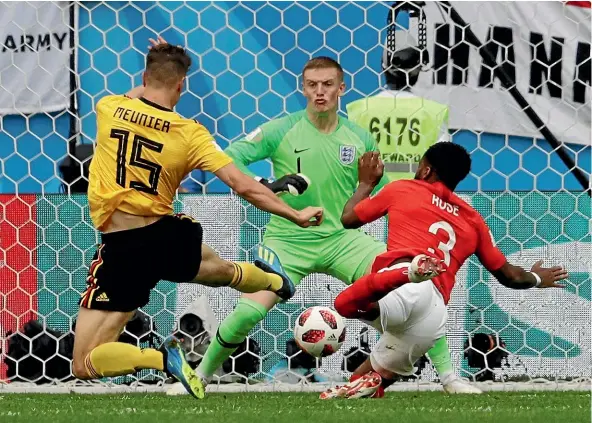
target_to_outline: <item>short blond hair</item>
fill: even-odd
[[[340,64],[335,60],[329,57],[325,56],[320,56],[311,59],[306,63],[303,69],[302,74],[303,78],[306,71],[312,69],[328,69],[332,68],[338,71],[340,81],[343,81],[344,71]]]

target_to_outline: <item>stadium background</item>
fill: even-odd
[[[373,3],[250,3],[161,3],[83,2],[79,12],[78,74],[80,79],[79,106],[82,142],[92,142],[96,127],[94,108],[97,100],[107,93],[122,93],[140,82],[148,38],[160,33],[171,43],[187,45],[193,52],[194,66],[177,111],[184,116],[196,118],[214,134],[223,148],[271,118],[303,108],[306,102],[296,88],[303,63],[313,54],[337,57],[346,71],[347,94],[341,100],[341,112],[347,103],[377,91],[387,8]],[[456,365],[470,371],[462,359],[462,345],[468,333],[477,331],[498,332],[526,369],[513,368],[513,374],[527,373],[531,376],[590,376],[590,232],[590,200],[557,156],[544,153],[552,150],[546,141],[524,138],[495,134],[480,134],[454,127],[452,139],[472,151],[473,167],[472,174],[458,189],[486,218],[504,254],[526,265],[542,255],[566,264],[572,275],[567,291],[538,297],[532,293],[517,294],[493,286],[488,276],[472,261],[462,269],[450,312],[449,335]],[[5,211],[1,241],[6,263],[0,270],[4,300],[0,322],[4,331],[13,330],[37,313],[53,328],[68,330],[85,277],[85,266],[93,255],[97,238],[90,224],[84,196],[61,195],[56,164],[66,155],[69,119],[66,113],[28,116],[3,116],[0,137],[0,199]],[[179,195],[176,210],[188,210],[203,222],[209,242],[226,258],[243,258],[258,241],[267,217],[228,194],[225,186],[207,174],[196,173],[196,179],[203,184],[208,195]],[[279,357],[274,351],[283,352],[290,325],[304,304],[329,301],[340,285],[323,276],[313,276],[297,299],[271,313],[256,336],[261,341],[268,365]],[[197,293],[210,291],[160,283],[147,310],[156,320],[159,332],[166,334],[172,329],[174,317]],[[232,309],[236,296],[224,292],[209,297],[219,319]],[[579,166],[590,174],[590,146],[570,145]],[[270,176],[270,165],[263,163],[252,166],[259,175]],[[379,237],[383,234],[382,222],[371,230]],[[350,337],[360,328],[354,325]]]

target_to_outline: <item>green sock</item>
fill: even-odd
[[[211,378],[215,372],[246,338],[251,330],[265,317],[268,311],[265,307],[254,301],[244,298],[240,298],[237,305],[231,314],[228,315],[219,326],[216,336],[212,341],[205,354],[196,371],[199,376],[207,380]]]
[[[454,374],[454,369],[452,363],[451,356],[446,337],[444,336],[437,340],[434,346],[427,353],[439,376],[442,383],[444,383],[447,378]]]

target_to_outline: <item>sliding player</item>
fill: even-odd
[[[412,46],[393,51],[395,47],[391,45],[395,38],[388,36],[382,60],[382,67],[386,84],[385,88],[375,95],[357,100],[347,105],[348,118],[370,131],[375,136],[385,168],[385,173],[389,181],[414,178],[420,159],[429,147],[438,142],[450,142],[447,128],[449,111],[447,106],[412,94],[411,89],[417,82],[421,69],[421,55],[418,46]],[[466,382],[457,376],[452,363],[451,355],[446,336],[442,336],[429,351],[427,355],[436,370],[445,392],[452,394],[459,393],[481,394],[480,390]],[[387,31],[394,31],[395,25],[391,24]]]
[[[382,384],[396,375],[412,375],[416,361],[427,352],[444,333],[447,316],[446,306],[455,282],[455,274],[470,255],[475,254],[481,262],[504,286],[514,289],[561,287],[557,282],[567,278],[568,274],[562,267],[542,268],[538,261],[529,272],[510,264],[494,243],[492,235],[480,214],[453,193],[454,189],[469,173],[471,162],[470,156],[463,147],[452,143],[438,143],[428,149],[421,161],[414,180],[391,182],[374,197],[369,196],[383,176],[384,165],[376,153],[365,154],[360,161],[360,186],[343,209],[342,221],[345,227],[356,228],[384,216],[389,215],[389,228],[387,252],[376,257],[371,274],[362,277],[336,297],[335,308],[342,316],[370,322],[382,335],[367,361],[356,370],[354,380],[345,386],[331,389],[322,394],[321,398],[349,397],[353,398],[374,396]]]

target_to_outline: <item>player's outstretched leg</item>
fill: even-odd
[[[191,395],[199,399],[203,399],[205,395],[205,386],[200,379],[194,372],[186,361],[185,354],[180,345],[179,341],[174,337],[169,337],[161,346],[160,351],[163,355],[166,366],[165,370],[168,375],[173,377],[179,381]]]
[[[282,278],[283,284],[282,288],[274,292],[284,301],[290,299],[295,293],[295,286],[285,272],[279,260],[278,256],[274,251],[267,247],[261,245],[257,248],[254,260],[254,264],[265,272],[278,274]]]
[[[220,323],[215,337],[208,348],[196,371],[205,384],[246,338],[251,330],[264,319],[269,310],[281,299],[289,299],[295,292],[294,285],[282,266],[276,253],[269,248],[261,246],[256,249],[254,262],[258,272],[270,275],[282,282],[282,286],[273,293],[269,291],[260,291],[242,296],[239,300],[234,310]],[[175,391],[171,389],[167,394],[174,395]]]
[[[208,245],[202,244],[202,259],[199,271],[193,282],[211,286],[227,286],[244,293],[255,293],[261,291],[269,291],[286,300],[292,297],[295,291],[293,284],[285,274],[277,257],[269,250],[265,250],[267,253],[265,258],[261,258],[259,264],[254,264],[242,262],[232,262],[221,259]]]
[[[245,263],[234,263],[223,260],[209,247],[203,244],[202,255],[202,263],[195,282],[213,286],[230,286],[247,294],[239,299],[238,303],[232,313],[222,321],[196,372],[204,386],[215,372],[247,337],[249,332],[265,317],[268,311],[281,299],[288,299],[294,295],[295,289],[291,280],[286,274],[277,256],[271,249],[263,247],[258,248],[255,254],[255,264]],[[172,388],[166,393],[173,396],[179,393],[177,389]],[[230,277],[232,282],[227,284]]]
[[[132,374],[141,369],[153,369],[165,372],[179,380],[191,394],[198,398],[204,398],[204,388],[199,379],[187,363],[183,352],[175,339],[168,339],[159,350],[149,348],[143,349],[127,343],[117,342],[122,331],[134,312],[120,312],[88,309],[81,306],[76,323],[75,342],[73,354],[73,374],[80,379],[94,379]]]
[[[427,353],[431,361],[437,372],[445,392],[451,394],[461,393],[462,394],[481,394],[482,391],[461,379],[456,374],[453,367],[449,347],[445,336],[437,340],[433,347]]]
[[[337,296],[335,303],[335,308],[343,317],[350,318],[364,318],[364,315],[371,310],[373,304],[378,301],[390,292],[400,286],[410,282],[419,282],[429,280],[444,271],[442,261],[434,257],[423,255],[419,255],[410,263],[399,263],[375,273],[368,274],[359,279]]]
[[[241,297],[233,311],[221,322],[216,333],[204,355],[196,371],[203,383],[206,383],[212,378],[214,374],[246,338],[251,330],[261,321],[264,319],[268,312],[279,300],[278,296],[268,291],[260,291],[253,294],[246,294]],[[176,390],[171,389],[166,394],[173,395],[177,394]]]
[[[249,333],[266,315],[269,310],[281,299],[288,299],[294,295],[295,290],[294,285],[284,270],[275,252],[267,247],[259,247],[255,253],[254,265],[247,263],[232,263],[219,259],[209,247],[205,246],[203,253],[208,259],[205,269],[203,263],[196,281],[203,283],[206,278],[209,285],[220,284],[218,280],[225,277],[220,275],[220,271],[227,264],[238,266],[243,273],[241,280],[245,280],[245,272],[251,272],[254,276],[256,271],[260,275],[264,275],[274,283],[274,287],[270,288],[268,286],[256,291],[248,291],[239,285],[234,287],[248,294],[240,298],[233,312],[225,318],[218,328],[215,338],[213,339],[196,371],[205,385],[215,372],[238,347],[245,340]],[[173,388],[166,393],[172,395],[179,394],[178,390]],[[253,279],[252,275],[246,279]],[[211,281],[217,277],[217,281]]]

